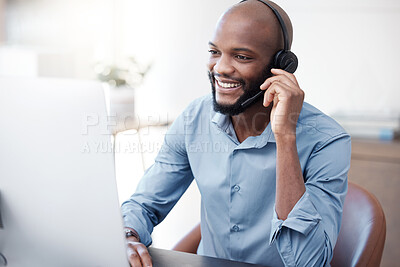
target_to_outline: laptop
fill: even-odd
[[[107,115],[104,94],[101,84],[93,82],[51,79],[0,78],[0,253],[0,266],[5,265],[10,267],[35,266],[45,267],[50,266],[129,266],[126,255],[123,227],[118,198],[114,166],[114,157],[109,129],[113,124]]]

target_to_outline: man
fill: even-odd
[[[347,190],[347,175],[350,159],[350,138],[337,123],[307,103],[303,103],[304,95],[294,75],[280,69],[271,69],[272,60],[277,51],[283,49],[282,29],[273,10],[258,0],[249,0],[231,7],[219,20],[213,37],[209,44],[210,59],[208,65],[213,94],[196,100],[176,120],[167,134],[162,148],[153,166],[147,170],[135,193],[122,207],[126,227],[129,259],[132,266],[151,266],[151,260],[146,247],[151,244],[150,234],[154,226],[162,221],[191,183],[194,178],[201,193],[201,242],[198,250],[199,254],[272,266],[322,266],[329,265],[339,231],[344,198]],[[292,27],[288,16],[278,5],[268,2],[278,10],[288,29],[291,44]],[[243,107],[243,103],[261,90],[266,92],[250,106]]]

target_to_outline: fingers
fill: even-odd
[[[128,242],[127,244],[127,248],[128,258],[129,262],[132,267],[150,267],[152,266],[152,262],[151,257],[146,247],[142,244],[138,242]]]
[[[279,81],[283,83],[284,83],[290,87],[298,87],[298,83],[296,77],[292,74],[280,69],[273,69],[272,68],[271,73],[275,75],[271,77],[266,80],[260,87],[261,90],[265,90],[269,88],[273,82],[274,83],[275,81]]]
[[[297,80],[294,74],[288,72],[281,69],[271,69],[272,74],[277,75],[284,75],[290,79],[293,83],[298,84]]]
[[[135,248],[130,244],[128,244],[128,248],[127,250],[128,256],[128,260],[130,264],[130,266],[135,267],[142,267],[142,266],[141,262],[140,257]]]
[[[273,101],[277,103],[279,101],[291,102],[296,99],[297,99],[297,101],[303,102],[304,98],[304,91],[297,87],[298,88],[292,88],[286,84],[278,81],[274,81],[265,93],[264,95],[264,99],[263,106],[268,107]]]
[[[280,98],[282,98],[282,94],[289,89],[291,89],[287,85],[278,81],[276,81],[270,86],[264,95],[264,100],[263,104],[266,108],[267,107],[273,102],[275,98],[277,98],[280,93],[281,93]]]
[[[264,95],[264,101],[263,106],[268,107],[275,98],[275,102],[280,99],[281,101],[285,96],[290,97],[294,97],[296,98],[302,95],[304,96],[304,92],[300,88],[297,81],[296,77],[292,74],[283,70],[279,69],[272,69],[271,71],[274,75],[266,80],[260,87],[261,90],[266,90],[266,93]]]
[[[143,245],[137,249],[137,250],[139,254],[141,260],[144,267],[150,267],[152,266],[152,262],[151,257],[149,253],[147,248]]]

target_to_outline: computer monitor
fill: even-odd
[[[0,78],[0,209],[2,225],[0,232],[0,252],[11,267],[30,266],[129,266],[126,255],[122,223],[116,186],[113,149],[108,128],[110,121],[107,115],[103,89],[99,83],[91,82],[50,79],[34,79]]]

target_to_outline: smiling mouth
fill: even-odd
[[[227,82],[223,82],[221,81],[217,78],[215,78],[217,84],[220,88],[225,89],[231,89],[229,90],[235,89],[241,86],[241,83],[239,82],[234,83],[230,82],[229,83]]]

